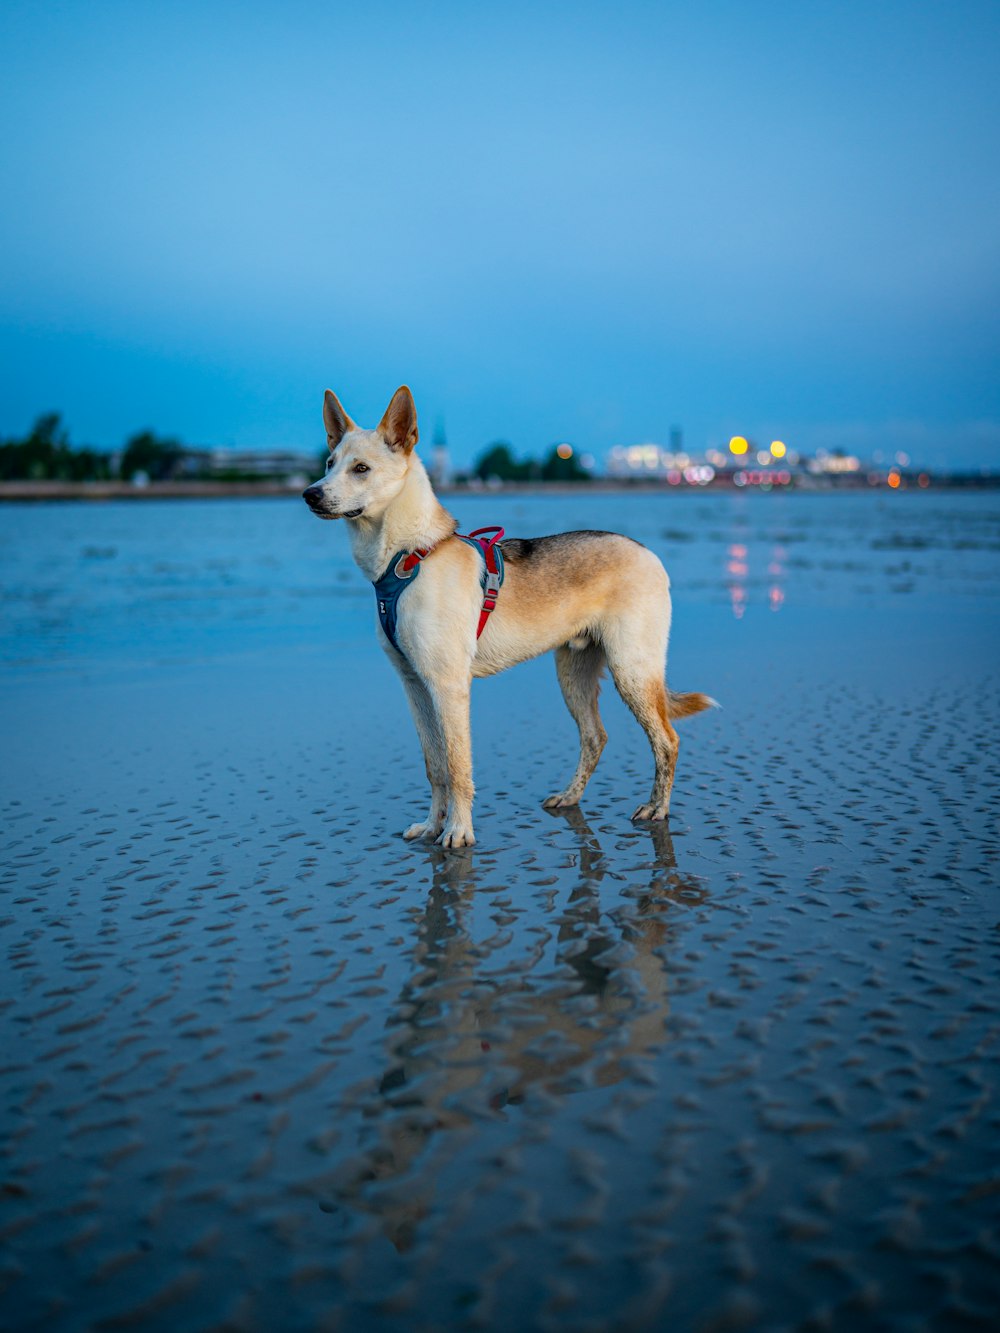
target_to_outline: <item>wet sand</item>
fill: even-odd
[[[611,692],[603,706],[611,741],[579,811],[550,815],[538,803],[573,770],[575,736],[546,659],[476,687],[477,848],[450,854],[397,837],[423,806],[421,764],[401,693],[371,639],[369,594],[338,556],[313,573],[334,525],[307,527],[265,505],[238,562],[205,577],[232,517],[175,536],[165,572],[150,566],[150,527],[70,528],[51,509],[39,559],[17,556],[4,687],[0,1153],[0,1325],[20,1329],[945,1328],[991,1324],[1000,1301],[1000,912],[997,897],[1000,683],[990,507],[828,510],[719,496],[712,508],[619,509],[612,524],[659,545],[676,585],[670,683],[714,693],[725,709],[685,723],[670,827],[633,827],[627,818],[652,778],[645,739]],[[524,513],[517,534],[595,521],[560,506]]]

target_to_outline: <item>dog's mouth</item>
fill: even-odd
[[[318,487],[314,490],[311,486],[303,492],[303,498],[316,516],[328,520],[343,518],[354,519],[360,516],[363,512],[363,507],[356,508],[349,511],[340,511],[330,508],[325,502],[321,491]]]
[[[309,506],[315,516],[325,520],[336,520],[344,518],[349,519],[355,519],[361,516],[363,512],[361,508],[348,511],[331,511],[320,509],[312,505]]]

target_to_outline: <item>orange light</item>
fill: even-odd
[[[735,436],[730,439],[729,446],[730,452],[734,455],[744,455],[748,450],[748,442],[746,438],[739,436]]]
[[[899,474],[895,472],[891,472],[887,478],[887,482],[891,489],[895,489],[899,487],[901,482],[901,479]]]
[[[770,449],[771,455],[775,458],[782,458],[787,454],[786,445],[781,441],[776,440],[771,442]]]
[[[558,444],[556,451],[558,457],[565,460],[571,458],[573,454],[573,450],[571,445],[567,443]]]

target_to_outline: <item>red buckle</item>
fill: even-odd
[[[394,571],[398,578],[408,578],[412,571],[429,552],[427,549],[418,549],[404,556],[397,562]]]

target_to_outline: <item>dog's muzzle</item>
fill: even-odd
[[[326,502],[323,495],[322,483],[318,482],[311,485],[303,493],[303,498],[316,515],[324,519],[336,519],[340,518],[353,519],[360,517],[364,511],[364,506],[348,511],[343,511],[332,508]]]
[[[325,501],[321,483],[313,483],[303,493],[303,498],[316,515],[325,518],[333,518],[340,517],[339,513],[329,508]]]

